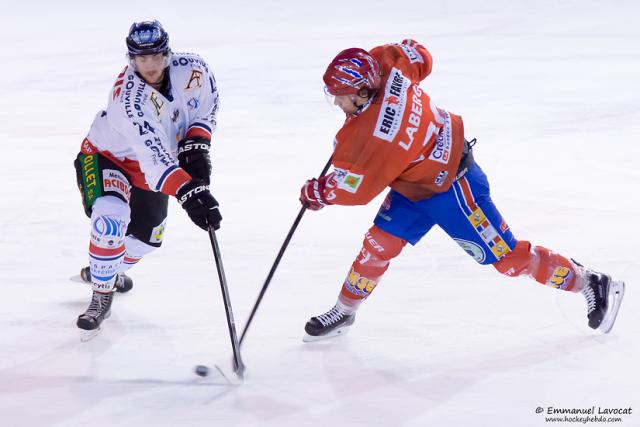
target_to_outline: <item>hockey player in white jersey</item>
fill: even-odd
[[[175,196],[195,224],[204,229],[219,229],[221,218],[217,202],[209,190],[211,167],[209,152],[212,134],[215,130],[218,105],[218,93],[214,77],[207,63],[197,55],[173,53],[169,47],[169,36],[158,21],[148,21],[133,24],[126,39],[129,63],[117,77],[109,96],[107,108],[96,115],[75,162],[78,184],[86,213],[91,219],[91,236],[89,250],[89,267],[82,269],[82,278],[92,283],[93,293],[89,308],[77,318],[77,326],[84,330],[95,330],[109,316],[114,292],[131,290],[132,282],[124,273],[143,257],[161,245],[169,196]]]

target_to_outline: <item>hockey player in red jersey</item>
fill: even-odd
[[[491,199],[486,175],[474,160],[472,147],[476,140],[466,141],[461,117],[436,106],[418,84],[431,73],[432,57],[425,47],[413,40],[405,40],[401,43],[378,46],[369,51],[353,48],[340,52],[329,65],[324,75],[325,93],[346,113],[346,120],[334,140],[333,172],[323,177],[307,181],[301,189],[300,201],[313,211],[329,205],[365,205],[386,188],[390,189],[371,227],[365,235],[363,245],[344,281],[336,303],[328,312],[311,318],[305,326],[305,342],[341,335],[353,324],[357,308],[372,292],[389,266],[392,259],[398,256],[406,243],[415,244],[435,225],[439,226],[479,263],[494,266],[500,273],[510,276],[527,275],[542,284],[566,291],[584,294],[589,327],[608,333],[612,328],[624,294],[624,283],[612,280],[609,275],[597,272],[546,248],[516,239]]]
[[[110,93],[107,108],[98,113],[75,161],[78,184],[86,214],[91,218],[91,238],[89,248],[89,267],[82,268],[81,277],[92,284],[93,292],[89,308],[77,318],[77,326],[84,330],[96,330],[110,312],[114,291],[125,292],[131,289],[133,281],[124,273],[142,258],[160,246],[163,238],[169,196],[175,196],[195,224],[205,230],[209,227],[219,229],[221,218],[217,202],[209,190],[211,163],[209,153],[218,107],[218,93],[214,77],[205,61],[197,55],[173,53],[169,47],[169,36],[158,21],[147,21],[133,24],[126,39],[130,64],[118,75]]]

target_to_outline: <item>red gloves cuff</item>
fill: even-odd
[[[332,204],[327,199],[325,193],[326,183],[329,176],[325,176],[318,179],[313,179],[309,180],[302,186],[299,201],[308,208],[315,211],[323,208],[324,206]]]

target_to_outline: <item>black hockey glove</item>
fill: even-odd
[[[179,166],[195,179],[203,180],[207,185],[210,184],[210,177],[212,170],[212,165],[209,154],[210,142],[208,139],[201,137],[183,138],[178,144],[178,158]]]
[[[209,225],[215,230],[219,229],[222,218],[218,207],[218,203],[209,190],[207,185],[201,180],[193,179],[182,186],[177,192],[176,196],[179,203],[187,212],[192,221],[200,228],[207,230]]]

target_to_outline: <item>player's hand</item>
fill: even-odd
[[[220,228],[221,216],[218,203],[211,193],[203,180],[193,179],[182,186],[177,192],[176,197],[181,206],[184,208],[191,219],[197,226],[205,230],[210,226],[216,230]]]
[[[183,138],[178,144],[178,158],[179,166],[187,172],[192,178],[204,181],[206,185],[210,184],[210,177],[212,170],[212,165],[209,153],[210,143],[208,139],[201,137]]]
[[[317,179],[313,179],[309,180],[302,186],[299,201],[309,209],[316,211],[322,209],[324,206],[332,204],[326,198],[324,193],[328,177],[326,176]]]

